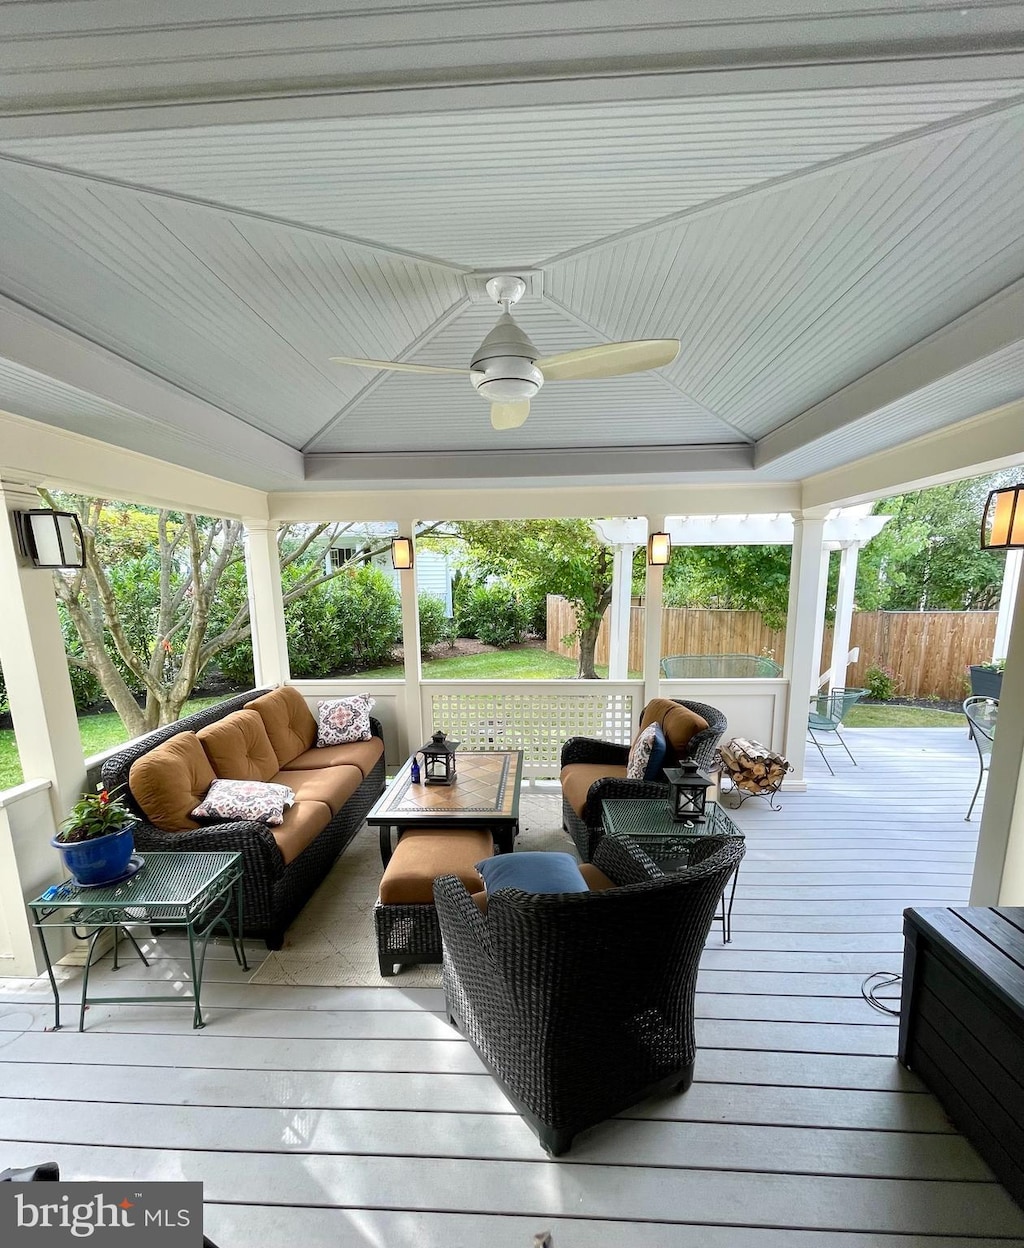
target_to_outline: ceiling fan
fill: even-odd
[[[332,357],[333,362],[369,369],[468,376],[475,391],[491,404],[491,424],[498,431],[522,426],[530,412],[530,401],[545,382],[600,379],[653,369],[672,363],[681,347],[677,339],[644,340],[599,344],[543,358],[510,314],[510,308],[520,300],[527,286],[519,276],[503,275],[490,278],[485,288],[501,309],[499,320],[475,352],[468,369],[346,357]]]

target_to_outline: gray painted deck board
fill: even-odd
[[[858,768],[832,753],[835,779],[812,757],[809,792],[785,794],[782,813],[749,801],[735,815],[748,837],[729,947],[713,932],[702,963],[697,999],[699,1052],[694,1086],[687,1095],[648,1102],[580,1137],[569,1159],[548,1160],[466,1044],[443,1022],[443,997],[436,988],[311,988],[248,985],[226,946],[212,948],[204,991],[208,1028],[193,1033],[187,1007],[154,1002],[90,1008],[87,1033],[43,1031],[52,1018],[44,983],[0,978],[0,1166],[54,1156],[68,1177],[201,1178],[205,1183],[208,1234],[224,1244],[282,1248],[360,1245],[525,1248],[536,1230],[551,1228],[557,1247],[722,1248],[988,1248],[1024,1243],[1024,1218],[916,1077],[895,1063],[896,1025],[862,1001],[859,984],[869,972],[900,968],[904,906],[966,903],[977,828],[962,819],[976,776],[972,746],[961,733],[942,730],[849,730]],[[115,976],[104,963],[94,972],[97,992],[127,982],[143,998],[158,995],[179,978],[183,945],[170,938],[155,943],[152,971],[128,962]],[[938,759],[948,780],[940,800],[923,782]]]

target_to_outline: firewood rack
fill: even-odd
[[[791,764],[781,755],[758,742],[737,736],[719,748],[718,757],[723,776],[730,780],[732,793],[737,795],[734,808],[738,808],[748,797],[762,797],[767,800],[770,808],[776,812],[782,809],[781,803],[776,804],[776,798],[786,775],[794,770]]]

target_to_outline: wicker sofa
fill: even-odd
[[[316,722],[297,689],[284,685],[278,689],[252,691],[191,715],[131,742],[104,762],[101,776],[107,788],[124,788],[124,799],[140,818],[134,837],[139,852],[236,850],[243,854],[245,866],[243,879],[245,935],[264,938],[269,949],[280,948],[287,928],[355,834],[384,787],[384,753],[381,724],[371,718],[371,740],[316,750]],[[278,829],[253,820],[200,824],[188,817],[214,778],[285,782],[297,796]]]
[[[668,798],[668,783],[663,780],[628,779],[625,774],[630,747],[597,739],[574,737],[564,743],[561,753],[561,780],[563,799],[563,826],[571,834],[582,861],[591,861],[596,845],[604,834],[601,809],[603,800],[610,798]],[[716,751],[728,724],[721,710],[703,702],[657,698],[648,703],[641,714],[640,730],[657,721],[662,726],[669,751],[665,761],[665,766],[674,766],[685,759],[707,772],[716,770]]]

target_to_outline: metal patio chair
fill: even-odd
[[[810,740],[815,744],[831,774],[835,774],[822,747],[822,743],[815,734],[833,734],[842,746],[853,763],[857,765],[856,761],[839,730],[843,720],[851,708],[868,691],[863,688],[835,688],[827,694],[822,694],[812,699],[808,719],[808,732]]]
[[[982,782],[989,767],[999,705],[998,699],[976,695],[967,698],[963,703],[963,710],[968,722],[969,736],[978,751],[979,773],[975,790],[964,821],[970,821],[973,810]]]

